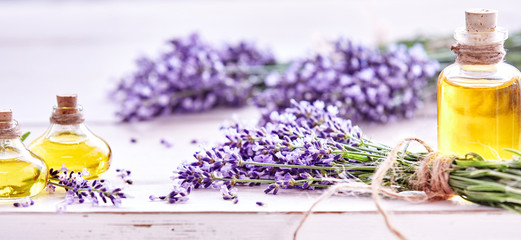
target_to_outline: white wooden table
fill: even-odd
[[[12,107],[24,131],[32,131],[29,142],[45,130],[56,93],[77,92],[84,107],[88,126],[111,144],[114,153],[112,168],[103,177],[117,183],[114,168],[130,169],[135,183],[124,190],[131,196],[118,208],[108,206],[92,207],[88,204],[69,206],[64,214],[55,213],[56,206],[63,198],[63,191],[50,195],[45,192],[36,197],[34,206],[27,208],[14,208],[10,202],[0,202],[0,239],[280,239],[290,239],[303,214],[321,192],[282,190],[277,196],[263,194],[263,187],[240,187],[238,205],[222,199],[218,190],[195,190],[187,203],[171,205],[161,202],[150,202],[147,196],[167,194],[173,185],[169,179],[172,170],[184,160],[190,160],[199,146],[190,143],[193,138],[210,145],[221,140],[219,126],[236,113],[240,119],[251,120],[258,118],[257,109],[250,107],[239,109],[220,109],[205,113],[169,117],[144,123],[118,124],[113,117],[114,108],[105,98],[108,80],[132,69],[131,62],[141,52],[154,53],[162,41],[171,36],[185,34],[195,29],[211,40],[248,38],[273,47],[282,59],[297,56],[311,45],[313,35],[318,32],[327,37],[351,34],[366,42],[386,41],[410,36],[419,32],[435,34],[448,33],[463,23],[462,10],[475,3],[471,1],[450,2],[453,7],[437,2],[418,3],[411,0],[395,3],[380,1],[329,1],[325,2],[305,1],[271,1],[247,3],[236,1],[215,2],[211,1],[142,2],[138,1],[78,2],[0,2],[0,107]],[[504,211],[475,205],[456,200],[430,203],[410,203],[398,200],[385,200],[384,206],[393,212],[393,219],[406,236],[412,239],[517,239],[521,216]],[[321,203],[300,232],[300,239],[393,239],[369,197],[335,196]],[[435,105],[428,103],[414,120],[406,120],[387,125],[363,124],[362,129],[370,137],[391,145],[406,137],[414,136],[424,139],[435,147],[436,135]],[[516,18],[519,4],[516,0],[495,3],[503,14],[500,18],[509,29],[521,27]],[[174,145],[168,149],[159,142],[163,137]],[[390,14],[385,10],[393,7],[396,14]],[[425,9],[430,9],[429,16],[422,16]],[[256,205],[257,200],[266,203],[261,207]],[[130,138],[136,138],[138,143],[131,143]],[[366,24],[350,24],[358,21]]]

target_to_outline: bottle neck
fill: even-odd
[[[21,136],[20,131],[20,129],[18,125],[18,122],[14,120],[13,120],[9,122],[1,122],[0,125],[0,140],[4,140],[3,139],[7,140],[19,138]]]
[[[456,63],[463,65],[482,65],[480,66],[494,65],[503,62],[506,52],[503,46],[503,42],[498,42],[485,45],[474,45],[458,42],[450,48],[455,52],[456,56]]]
[[[54,142],[71,143],[75,143],[83,141],[88,138],[91,134],[87,127],[83,123],[71,125],[64,125],[60,124],[52,123],[47,131],[46,130],[45,137],[49,140]]]
[[[469,32],[464,29],[459,29],[455,31],[454,36],[457,42],[451,48],[456,54],[456,63],[463,65],[494,65],[503,62],[506,53],[504,49],[504,42],[507,38],[508,34],[506,30],[501,29],[491,32]]]
[[[62,132],[67,132],[84,133],[88,131],[84,123],[74,124],[66,124],[51,123],[50,127],[49,128],[49,132],[55,132],[53,133]]]
[[[66,125],[76,125],[80,124],[84,122],[83,111],[82,107],[79,104],[78,106],[74,108],[64,107],[54,107],[53,110],[52,114],[50,118],[50,122],[53,124]]]
[[[19,153],[21,149],[25,149],[25,147],[23,143],[20,138],[14,138],[12,139],[0,139],[0,154],[0,158],[11,157],[9,156],[13,157],[15,156],[11,154],[17,154]]]
[[[461,69],[466,72],[486,72],[493,73],[497,71],[500,63],[496,63],[494,64],[483,65],[475,64],[459,64],[461,65]]]

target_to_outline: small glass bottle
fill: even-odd
[[[505,53],[503,44],[507,37],[507,31],[496,27],[497,11],[484,9],[472,9],[466,11],[466,28],[456,30],[454,36],[457,42],[452,48],[457,55],[456,62],[443,70],[439,77],[438,84],[438,145],[439,151],[452,154],[463,155],[469,152],[477,152],[487,159],[504,159],[511,158],[512,154],[503,150],[506,148],[521,149],[521,96],[520,79],[521,73],[514,67],[503,62]]]
[[[20,131],[17,122],[12,119],[12,114],[11,110],[0,110],[0,199],[15,199],[34,196],[41,192],[47,184],[48,176],[48,170],[46,165],[42,159],[28,150],[21,141],[20,136]]]
[[[51,125],[44,134],[35,140],[29,145],[29,149],[38,155],[43,157],[49,168],[60,169],[63,165],[68,169],[77,172],[85,169],[89,171],[90,175],[84,178],[89,179],[98,178],[100,174],[108,170],[111,159],[111,150],[108,144],[102,139],[91,132],[85,125],[81,106],[77,105],[77,95],[57,95],[57,107],[54,107],[52,115],[50,119]]]

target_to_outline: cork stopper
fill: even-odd
[[[0,109],[0,128],[8,128],[11,126],[12,116],[12,110],[8,109]]]
[[[16,121],[13,120],[12,115],[12,111],[9,109],[0,109],[0,139],[12,139],[19,138],[20,136],[20,130]]]
[[[493,32],[496,30],[497,22],[497,17],[498,11],[489,9],[470,9],[465,11],[466,30],[469,32]]]
[[[12,110],[8,109],[0,109],[0,122],[8,122],[12,121]]]
[[[77,94],[60,94],[56,96],[57,100],[57,105],[58,109],[57,110],[59,114],[69,114],[76,113],[78,112],[77,105]]]

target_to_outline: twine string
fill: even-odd
[[[435,152],[429,145],[422,140],[417,138],[407,138],[402,141],[393,148],[384,161],[380,163],[375,172],[371,185],[361,185],[355,182],[334,184],[318,198],[317,198],[304,215],[293,234],[293,239],[296,240],[299,231],[314,209],[319,203],[334,194],[340,191],[350,191],[359,192],[370,191],[378,211],[383,217],[387,227],[394,235],[403,240],[406,238],[394,225],[385,209],[382,207],[380,194],[390,197],[407,200],[407,201],[418,202],[430,200],[445,200],[456,194],[450,187],[448,183],[449,175],[447,171],[450,169],[452,157]],[[414,175],[411,183],[415,189],[423,191],[423,193],[401,194],[392,188],[382,187],[383,180],[387,173],[398,160],[398,155],[403,145],[414,141],[420,143],[429,153],[421,159],[421,163]]]
[[[451,46],[451,50],[456,54],[456,62],[463,65],[487,65],[496,64],[502,61],[506,53],[502,42],[490,43],[492,44],[478,45],[465,44],[458,42]]]
[[[75,113],[66,113],[68,114],[59,113],[55,111],[51,116],[50,118],[50,122],[54,124],[67,125],[74,125],[78,124],[83,123],[85,119],[84,120],[83,112],[79,111]]]
[[[9,127],[3,128],[0,127],[0,139],[13,139],[18,138],[21,136],[21,132],[19,127],[17,123],[15,121],[15,124],[11,124]]]

